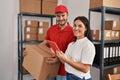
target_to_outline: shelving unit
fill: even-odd
[[[100,52],[99,53],[101,54],[96,53],[96,56],[100,56],[95,59],[98,60],[98,64],[94,63],[93,62],[93,66],[99,68],[100,70],[100,79],[98,80],[104,80],[104,69],[112,68],[115,67],[120,66],[120,60],[118,63],[111,65],[105,65],[104,62],[105,62],[104,57],[104,47],[108,45],[108,44],[112,44],[120,46],[120,40],[104,40],[104,34],[105,20],[105,14],[107,13],[115,15],[118,15],[119,17],[120,13],[120,8],[114,8],[102,6],[102,7],[93,8],[89,9],[89,20],[91,20],[91,12],[97,12],[101,13],[101,40],[94,40],[94,42],[98,42],[99,44]],[[118,50],[119,51],[120,51],[119,47]]]
[[[23,80],[23,74],[22,69],[23,55],[22,56],[23,48],[23,44],[26,44],[24,43],[29,44],[37,44],[43,41],[36,41],[38,40],[34,41],[24,41],[23,38],[23,22],[22,24],[23,20],[23,17],[26,16],[33,17],[37,17],[42,18],[40,17],[49,18],[50,19],[50,23],[52,26],[53,22],[53,18],[56,16],[52,15],[48,15],[38,14],[24,13],[19,13],[18,16],[18,80]]]

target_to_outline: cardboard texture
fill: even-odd
[[[24,68],[37,80],[46,80],[47,78],[54,77],[57,75],[60,63],[52,64],[48,64],[46,63],[46,59],[47,57],[51,57],[51,53],[52,55],[53,53],[52,54],[50,50],[47,46],[43,45],[29,45],[31,46],[26,46],[26,50],[27,54],[24,58],[23,63]]]
[[[42,14],[53,15],[55,15],[55,7],[57,6],[58,0],[43,0],[42,3]]]
[[[94,8],[104,6],[116,8],[120,8],[120,0],[90,0],[90,8]]]
[[[99,30],[91,30],[92,38],[94,40],[101,40],[101,31]],[[111,40],[111,32],[113,31],[109,30],[104,30],[104,40]]]
[[[25,13],[30,13],[41,14],[41,0],[20,0],[20,12]]]
[[[112,40],[119,40],[120,35],[120,31],[112,31],[112,37],[111,35]]]
[[[27,13],[33,13],[40,14],[51,15],[55,15],[54,10],[57,5],[58,1],[59,0],[20,0],[20,12]]]
[[[25,33],[24,36],[24,40],[26,41],[37,40],[37,34]]]
[[[28,33],[29,34],[36,34],[37,36],[38,32],[38,28],[36,27],[26,27],[25,25],[24,30],[24,34]]]
[[[38,35],[38,40],[45,40],[45,38],[47,31],[49,27],[49,22],[39,22]]]
[[[112,21],[105,21],[105,30],[120,30],[120,21],[116,21],[110,20]]]
[[[108,68],[110,69],[105,69],[104,72],[104,80],[110,80],[108,78],[108,74],[113,74],[114,72],[114,68]]]
[[[38,29],[39,21],[35,20],[25,20],[25,26],[28,27],[37,27]]]

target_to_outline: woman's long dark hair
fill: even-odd
[[[83,16],[79,16],[75,18],[74,21],[75,23],[76,20],[80,20],[85,26],[86,30],[87,29],[84,35],[86,36],[84,37],[87,37],[91,42],[92,40],[91,33],[90,26],[89,22],[87,18]]]

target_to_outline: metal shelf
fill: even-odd
[[[114,8],[103,6],[99,7],[89,9],[89,22],[91,17],[91,12],[97,12],[101,13],[101,40],[93,40],[93,43],[96,44],[100,45],[99,48],[98,52],[96,53],[98,53],[95,58],[95,63],[94,61],[93,66],[100,69],[100,80],[104,80],[104,69],[112,68],[115,67],[120,66],[120,63],[112,64],[113,65],[108,65],[104,64],[104,60],[105,62],[104,57],[104,48],[108,43],[108,45],[112,44],[116,44],[116,45],[120,44],[120,40],[104,40],[104,30],[105,24],[104,26],[105,22],[105,15],[106,13],[116,15],[120,15],[120,8]],[[98,60],[100,61],[97,61]]]
[[[120,66],[120,64],[115,64],[113,65],[105,66],[104,69],[113,68],[119,66]]]
[[[29,41],[19,41],[19,43],[30,44],[37,44],[43,42],[43,41],[36,40],[33,40]]]
[[[120,15],[120,8],[115,8],[103,6],[100,7],[88,9],[91,11],[98,12],[102,12],[102,7],[106,8],[105,9],[105,12],[111,14]]]
[[[27,13],[20,13],[17,15],[27,16],[40,17],[41,17],[54,18],[56,16],[54,15],[49,15],[43,14],[39,14]]]
[[[104,40],[104,43],[120,43],[120,40]],[[100,40],[93,40],[93,44],[95,42],[97,44],[101,44],[102,41]]]
[[[104,69],[114,68],[115,67],[120,66],[120,64],[117,64],[113,65],[105,66]],[[96,64],[91,65],[95,67],[99,69],[100,69],[100,65]]]
[[[22,58],[23,54],[22,54],[24,46],[22,45],[29,44],[38,44],[42,42],[42,41],[35,40],[31,41],[24,41],[23,38],[23,24],[22,26],[23,18],[24,16],[35,17],[40,17],[41,19],[41,17],[45,18],[49,18],[51,22],[50,23],[52,26],[53,22],[53,18],[56,16],[52,15],[47,15],[39,14],[25,13],[19,13],[18,16],[18,80],[23,80],[23,75],[22,68],[23,56]]]

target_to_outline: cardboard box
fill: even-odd
[[[105,21],[105,30],[120,30],[120,21]]]
[[[117,69],[117,73],[119,73],[120,75],[120,66],[118,66]]]
[[[99,30],[91,30],[92,38],[94,40],[101,40],[101,31]],[[109,30],[104,30],[104,40],[111,40],[111,32],[113,31]]]
[[[120,31],[112,31],[111,35],[112,33],[111,38],[113,40],[119,40],[120,35]]]
[[[38,28],[36,27],[26,27],[25,25],[24,30],[24,34],[28,33],[29,34],[36,34],[37,36],[38,32]]]
[[[38,35],[38,40],[45,40],[45,38],[47,31],[49,27],[49,22],[39,22]]]
[[[41,14],[41,0],[20,0],[20,12],[25,13],[32,13]]]
[[[37,80],[46,80],[47,78],[54,77],[57,75],[60,63],[53,64],[51,65],[52,64],[48,64],[46,63],[46,59],[47,57],[51,57],[51,56],[53,53],[49,50],[51,49],[44,45],[39,44],[41,45],[30,45],[26,46],[26,50],[27,54],[24,58],[23,63],[24,68]]]
[[[120,0],[90,0],[90,8],[94,8],[104,6],[118,8],[120,8]]]
[[[37,34],[25,33],[24,36],[24,40],[26,41],[37,40]]]
[[[104,80],[110,80],[108,78],[108,74],[113,74],[114,72],[114,68],[108,68],[110,69],[105,69],[104,72]]]
[[[42,3],[42,14],[53,15],[55,15],[55,7],[57,6],[58,0],[43,0]]]
[[[25,20],[25,26],[28,27],[37,27],[37,29],[39,25],[39,21],[35,20]]]

